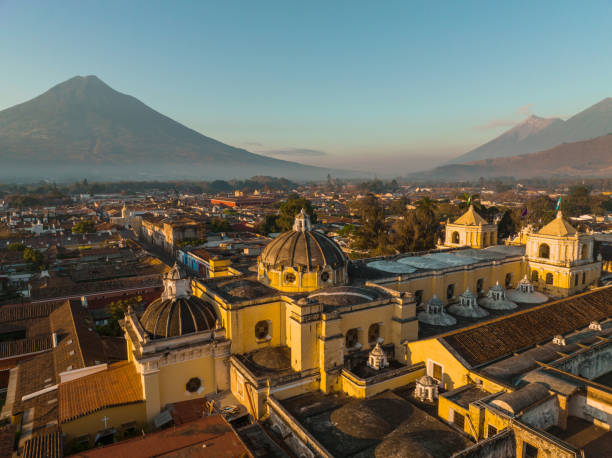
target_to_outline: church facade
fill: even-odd
[[[444,326],[458,326],[457,317],[477,322],[489,315],[517,307],[511,299],[547,301],[547,296],[563,297],[587,288],[598,280],[601,264],[593,258],[593,236],[579,233],[560,215],[550,224],[527,238],[527,247],[498,246],[496,230],[471,208],[447,228],[448,248],[423,256],[404,256],[351,263],[333,240],[314,230],[304,211],[297,215],[293,230],[280,235],[262,251],[255,274],[191,281],[178,265],[164,277],[164,294],[139,317],[130,309],[123,323],[129,358],[141,377],[149,422],[168,404],[229,390],[255,419],[266,415],[269,396],[280,399],[318,390],[324,393],[343,392],[355,398],[366,398],[387,390],[414,383],[425,375],[435,378],[439,373],[426,352],[435,353],[436,341],[423,353],[409,343],[424,339],[420,328],[444,330]],[[516,288],[517,294],[505,296]]]

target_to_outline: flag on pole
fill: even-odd
[[[560,208],[561,203],[562,199],[560,196],[557,201],[555,211],[558,211]]]

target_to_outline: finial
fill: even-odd
[[[563,211],[559,210],[557,212],[556,218],[560,219],[561,218],[563,217],[562,212]]]
[[[312,230],[312,227],[309,215],[308,215],[303,207],[300,212],[296,215],[293,227],[293,230],[303,232]]]

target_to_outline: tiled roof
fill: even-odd
[[[482,364],[549,340],[558,334],[562,335],[589,325],[591,321],[603,319],[612,315],[612,286],[553,302],[468,328],[444,336],[439,339],[448,345],[464,359],[467,363],[473,366]]]
[[[58,428],[56,427],[44,434],[40,434],[26,441],[24,444],[22,458],[59,458],[63,457],[63,442],[62,435]]]
[[[127,440],[105,447],[97,448],[82,452],[73,456],[84,457],[140,458],[155,456],[220,458],[248,458],[253,456],[227,421],[220,415],[214,415],[148,435]]]
[[[483,225],[487,225],[488,223],[484,218],[477,213],[472,205],[470,205],[469,209],[460,217],[453,224],[461,225],[478,226]]]
[[[0,427],[0,456],[4,457],[8,457],[12,456],[14,446],[16,430],[16,425],[9,423],[10,424]]]
[[[543,235],[562,236],[568,236],[576,234],[577,230],[567,221],[563,217],[561,211],[559,211],[555,219],[543,227],[537,234]]]
[[[144,401],[140,376],[131,362],[123,361],[109,366],[107,370],[102,371],[70,381],[63,383],[59,386],[59,419],[62,423],[99,410],[105,408]]]
[[[49,302],[43,303],[33,303],[13,305],[0,307],[0,321],[1,323],[18,321],[49,316],[52,311],[57,307],[57,303]]]
[[[0,342],[0,358],[7,358],[32,353],[48,350],[52,349],[51,338],[48,336],[29,338],[11,341]]]

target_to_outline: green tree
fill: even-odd
[[[23,257],[24,261],[29,262],[33,266],[37,268],[41,268],[44,264],[44,257],[42,253],[38,250],[27,247],[23,252]]]
[[[223,232],[228,232],[232,230],[232,228],[230,224],[226,219],[220,218],[212,218],[210,222],[210,229],[211,231],[216,233]]]
[[[576,217],[590,212],[593,210],[590,195],[590,188],[583,185],[578,185],[570,188],[567,198],[562,203],[562,209],[565,216]]]
[[[143,300],[142,296],[138,296],[125,299],[121,299],[112,302],[106,307],[109,314],[109,318],[107,324],[99,326],[96,329],[100,334],[110,336],[118,336],[122,335],[122,331],[118,321],[124,319],[126,313],[130,307],[135,310],[141,305]]]
[[[95,226],[93,222],[89,220],[82,220],[73,225],[72,230],[73,233],[78,234],[91,233],[95,232]]]
[[[23,243],[16,242],[12,242],[14,243],[10,243],[7,248],[10,251],[23,251],[27,248],[26,247]]]
[[[296,214],[297,215],[303,208],[309,216],[312,223],[316,223],[317,219],[316,214],[313,209],[312,204],[309,200],[298,196],[298,195],[292,193],[287,200],[280,205],[279,214],[276,220],[276,225],[280,232],[292,230]]]
[[[387,213],[391,215],[402,215],[406,214],[407,206],[410,202],[410,201],[407,197],[403,196],[396,200],[393,200],[387,209]]]
[[[368,195],[351,203],[350,205],[353,211],[360,216],[362,224],[361,228],[357,232],[354,239],[354,246],[358,249],[367,249],[382,252],[386,251],[388,243],[386,229],[384,209],[379,199],[373,193]]]
[[[511,210],[506,210],[503,214],[501,218],[498,223],[498,238],[506,238],[517,233],[520,229],[520,227],[515,219]]]

